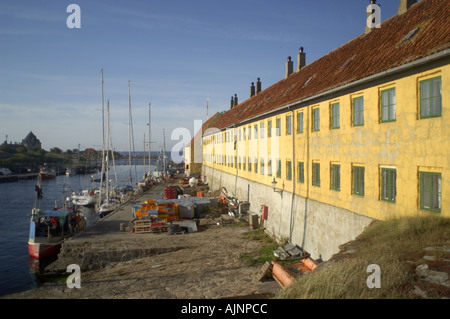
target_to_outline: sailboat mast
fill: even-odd
[[[149,103],[149,122],[148,124],[149,128],[149,175],[151,178],[151,103]]]
[[[106,165],[106,202],[109,203],[109,158],[109,147],[110,142],[109,138],[110,134],[109,127],[109,116],[110,112],[109,103],[109,99],[107,102],[107,137],[108,135],[106,146],[106,157],[105,161]]]
[[[163,171],[165,175],[166,172],[166,150],[165,135],[165,131],[163,128]]]
[[[128,96],[129,114],[129,180],[130,186],[132,183],[132,171],[131,166],[132,168],[131,151],[131,146],[132,148],[131,141],[131,107],[130,88],[130,81],[128,81]]]
[[[102,165],[101,170],[100,187],[99,202],[98,204],[100,207],[101,203],[102,195],[103,181],[103,177],[105,166],[104,168],[105,160],[104,162],[105,156],[105,140],[104,113],[104,86],[103,73],[103,69],[101,69],[101,76],[102,96],[102,139],[103,137],[102,144]]]
[[[146,144],[145,141],[146,143],[145,136],[145,132],[144,135],[144,141],[143,145],[144,143],[143,148],[144,146],[143,151],[143,155],[144,153],[143,160],[144,172],[145,174],[145,167],[146,163],[145,154],[145,148]]]

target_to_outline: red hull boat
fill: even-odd
[[[29,255],[34,258],[41,259],[56,256],[58,255],[61,248],[61,243],[48,244],[42,243],[31,242],[29,240],[28,244],[28,247]]]

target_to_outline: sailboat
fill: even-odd
[[[153,184],[154,183],[154,179],[152,175],[151,162],[151,103],[149,103],[149,116],[148,123],[149,131],[148,148],[149,146],[148,153],[148,173],[146,173],[141,182],[138,183],[138,187],[142,190],[145,191],[149,189]],[[144,133],[144,168],[145,166],[145,135]]]
[[[132,167],[132,150],[134,155],[135,154],[134,141],[133,129],[132,116],[131,106],[130,87],[130,81],[128,81],[128,99],[129,119],[129,180],[128,178],[129,185],[126,189],[130,189],[131,186],[131,191],[133,191],[133,186]],[[135,168],[135,176],[137,175],[136,170],[136,165]],[[136,179],[137,181],[137,176]]]
[[[102,194],[103,186],[103,173],[107,174],[106,175],[105,188],[105,194],[106,198],[102,203],[101,200],[97,208],[97,212],[100,218],[104,217],[113,211],[119,206],[117,202],[112,198],[111,193],[113,189],[110,184],[109,177],[109,155],[110,151],[109,147],[110,143],[109,135],[110,137],[109,124],[109,100],[107,106],[107,135],[106,150],[105,155],[103,159],[102,166],[105,169],[102,172],[102,180],[101,184],[100,199]]]
[[[154,175],[157,177],[165,178],[168,176],[167,167],[167,160],[165,144],[165,131],[163,128],[163,145],[160,151],[160,153],[157,159],[156,164]]]
[[[101,219],[116,209],[119,205],[111,196],[112,187],[110,190],[109,171],[109,162],[110,144],[111,138],[109,122],[109,115],[110,111],[109,104],[109,99],[107,105],[107,116],[106,139],[105,143],[104,114],[104,89],[103,74],[103,70],[101,70],[102,90],[102,98],[103,134],[103,140],[102,163],[101,180],[99,201],[98,205],[96,209],[98,214]],[[105,200],[102,202],[103,195],[102,197],[104,186],[105,188]],[[104,175],[106,175],[106,181],[104,181]]]
[[[73,192],[71,196],[72,203],[75,205],[80,206],[95,206],[95,204],[99,201],[100,193],[100,189],[96,188],[94,184],[95,180],[94,181],[94,176],[91,176],[91,183],[92,185],[90,189],[84,189],[82,190],[78,193]]]

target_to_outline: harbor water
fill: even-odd
[[[36,180],[22,180],[20,181],[0,184],[0,296],[35,288],[40,284],[39,272],[49,261],[40,261],[29,256],[27,242],[28,243],[30,215],[34,201]],[[67,177],[63,174],[53,179],[40,181],[44,197],[40,200],[40,208],[44,210],[55,208],[55,200],[60,207],[64,198],[69,196],[73,192],[77,192],[81,189],[91,188],[91,175],[75,175]],[[122,186],[129,185],[130,167],[126,165],[116,165],[117,182]],[[136,181],[141,181],[149,167],[142,165],[134,165],[131,169],[134,187],[136,186]],[[88,226],[96,222],[98,218],[94,208],[83,208],[82,213],[86,217]],[[114,168],[110,168],[109,179],[115,182]],[[92,175],[96,178],[100,178],[100,173]],[[63,196],[63,188],[65,184],[66,194]]]

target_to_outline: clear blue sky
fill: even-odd
[[[209,95],[209,115],[228,109],[230,97],[237,93],[240,103],[248,98],[250,85],[260,76],[263,89],[284,78],[286,57],[291,55],[295,63],[299,46],[305,47],[307,64],[317,59],[364,32],[368,0],[333,1],[329,0],[279,0],[200,1],[190,0],[155,1],[95,0],[24,0],[18,1],[2,0],[0,4],[0,143],[6,139],[19,142],[32,130],[41,141],[45,150],[58,146],[62,150],[93,147],[99,149],[102,143],[101,89],[100,70],[104,68],[105,99],[110,100],[112,139],[115,150],[128,150],[128,81],[131,81],[131,102],[133,114],[135,150],[143,150],[144,133],[148,140],[148,103],[152,104],[152,150],[159,150],[162,143],[162,131],[165,127],[167,151],[180,140],[171,141],[171,132],[178,127],[185,127],[194,135],[194,120],[206,120],[206,103]],[[66,26],[67,6],[73,2],[81,7],[81,29],[70,29]],[[399,0],[380,0],[383,21],[396,14]]]

